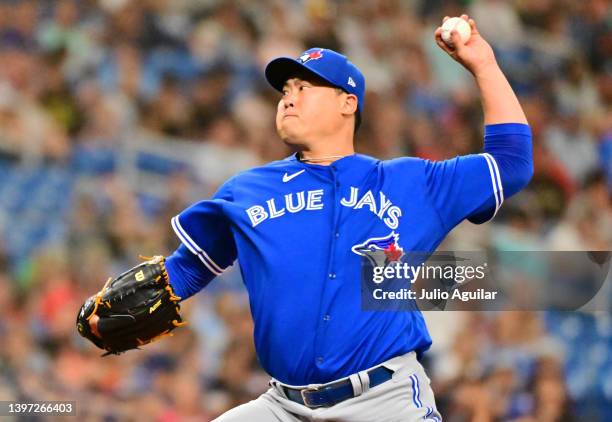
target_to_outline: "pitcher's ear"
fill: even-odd
[[[348,114],[353,114],[357,112],[358,106],[358,100],[356,95],[347,93],[344,93],[344,100],[342,105],[342,109],[343,113]]]

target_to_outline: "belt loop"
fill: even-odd
[[[367,371],[362,371],[358,373],[357,374],[359,378],[362,390],[363,393],[367,392],[370,388],[370,382],[369,375]]]
[[[285,390],[280,382],[273,378],[269,380],[269,384],[274,390],[284,398],[288,399],[287,395],[285,391]]]
[[[359,396],[363,393],[362,384],[358,374],[354,374],[350,375],[349,379],[352,385],[353,391],[355,397]]]

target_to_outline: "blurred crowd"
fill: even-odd
[[[252,340],[252,324],[247,300],[236,268],[183,305],[189,326],[141,351],[100,359],[100,352],[79,338],[73,324],[82,300],[99,289],[108,276],[117,274],[137,263],[139,255],[169,254],[179,245],[169,225],[170,218],[192,202],[210,195],[219,183],[237,171],[287,156],[290,152],[276,137],[273,118],[279,96],[263,79],[263,68],[271,58],[282,55],[295,56],[313,45],[343,51],[365,74],[367,86],[363,123],[357,134],[357,151],[384,159],[408,154],[438,160],[481,150],[483,123],[478,91],[469,74],[437,48],[432,35],[444,15],[471,14],[523,103],[534,137],[535,176],[527,189],[507,202],[494,222],[481,227],[465,223],[456,228],[442,247],[457,250],[612,250],[612,13],[607,0],[345,0],[58,0],[54,1],[4,0],[0,8],[0,175],[25,169],[54,169],[68,173],[70,189],[50,199],[69,204],[59,221],[66,229],[51,240],[39,239],[30,253],[16,265],[5,238],[13,223],[0,216],[0,322],[0,399],[76,400],[79,414],[88,420],[207,420],[266,391],[268,378],[257,363]],[[606,420],[603,412],[612,411],[612,384],[603,385],[600,399],[568,375],[568,357],[545,312],[456,313],[430,312],[426,315],[435,343],[425,362],[442,413],[448,421],[489,420],[553,421]],[[144,181],[150,191],[161,192],[153,206],[141,195],[120,158],[138,140],[173,157],[178,150],[201,151],[196,160]],[[612,331],[609,312],[586,316],[600,349],[599,362],[612,372]],[[109,165],[89,167],[110,157]]]

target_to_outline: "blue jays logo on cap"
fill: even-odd
[[[302,53],[297,59],[286,57],[280,57],[273,60],[266,66],[265,73],[266,78],[272,87],[281,92],[286,81],[300,72],[305,70],[339,88],[357,97],[359,113],[363,112],[363,107],[365,92],[365,79],[360,70],[343,55],[332,50],[321,48],[312,48]]]
[[[385,266],[392,262],[396,262],[400,260],[404,254],[403,248],[399,244],[399,234],[392,231],[388,236],[370,238],[362,243],[354,245],[351,250],[358,255],[367,257],[374,266]]]
[[[301,56],[297,59],[302,64],[310,60],[315,60],[320,58],[323,57],[322,49],[317,51],[315,51],[308,53],[306,53]]]

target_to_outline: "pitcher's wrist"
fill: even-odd
[[[489,79],[497,77],[501,74],[503,77],[503,74],[496,60],[494,58],[493,60],[485,63],[480,64],[474,68],[470,70],[477,82],[482,81],[491,80]]]

